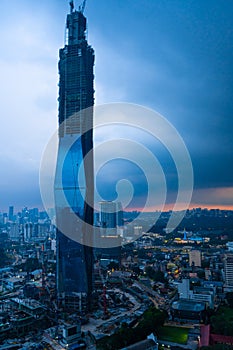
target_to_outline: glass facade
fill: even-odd
[[[67,16],[66,41],[65,47],[60,50],[59,71],[60,78],[59,83],[59,142],[55,183],[55,195],[57,228],[57,286],[58,300],[64,305],[68,297],[80,292],[87,297],[87,305],[90,305],[92,286],[93,252],[90,246],[90,228],[93,224],[93,157],[91,153],[85,160],[85,156],[93,149],[93,112],[94,96],[93,81],[94,51],[88,44],[86,38],[86,19],[81,11],[75,11],[71,8],[71,13]],[[87,222],[89,229],[85,229],[81,222]],[[72,231],[72,238],[65,234]]]

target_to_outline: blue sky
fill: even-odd
[[[194,185],[193,205],[212,206],[233,206],[233,167],[232,163],[233,147],[233,52],[232,48],[233,36],[232,22],[233,16],[233,1],[208,0],[202,1],[184,0],[88,0],[85,12],[88,19],[88,38],[95,51],[95,96],[97,104],[112,102],[127,102],[139,104],[154,109],[166,117],[176,128],[185,141],[193,162],[195,180]],[[6,208],[13,203],[17,206],[40,206],[39,180],[38,171],[43,150],[57,125],[57,86],[58,80],[57,65],[59,48],[63,46],[66,15],[69,10],[68,0],[31,1],[25,0],[0,0],[1,55],[0,60],[1,84],[0,88],[1,104],[1,123],[2,129],[0,141],[0,209]],[[145,184],[140,185],[140,175],[137,169],[130,168],[130,177],[135,181],[139,200],[133,204],[140,207],[143,197]],[[161,152],[161,162],[167,169],[168,177],[173,178],[174,167],[167,160],[168,155]],[[175,195],[175,180],[168,183],[170,190],[169,203]],[[101,171],[108,175],[110,189],[116,178],[115,172],[111,182],[111,168]],[[100,187],[105,183],[100,173],[98,182]],[[102,187],[103,195],[109,195],[109,191],[105,191],[106,187]],[[75,1],[76,8],[81,2]]]

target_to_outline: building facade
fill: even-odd
[[[101,227],[108,229],[111,229],[116,228],[117,223],[116,218],[116,214],[117,210],[116,203],[111,201],[103,201],[101,202],[100,203],[100,219]]]
[[[205,311],[206,307],[205,303],[193,301],[194,300],[180,299],[182,300],[174,301],[172,304],[171,310],[172,320],[176,321],[177,322],[184,322],[199,323],[203,322],[203,321],[205,317]]]
[[[66,307],[70,299],[81,307],[81,300],[86,300],[86,307],[90,308],[92,288],[93,253],[90,241],[92,233],[90,229],[93,225],[93,155],[86,160],[85,156],[93,150],[93,118],[94,90],[93,86],[94,78],[93,70],[94,64],[94,51],[88,44],[86,37],[86,20],[82,10],[76,11],[71,0],[71,10],[67,17],[65,47],[60,50],[59,71],[59,143],[57,159],[57,166],[55,180],[55,194],[57,233],[57,288],[58,304]],[[67,228],[74,232],[79,231],[77,239],[66,234]],[[80,170],[82,174],[81,184],[77,181]],[[79,220],[87,224],[77,227]],[[80,167],[83,162],[83,168]]]
[[[189,265],[191,266],[200,267],[201,265],[201,252],[198,250],[191,250],[189,253]]]
[[[106,201],[102,201],[101,203],[100,201],[100,226],[103,228],[108,229],[112,229],[114,228],[123,226],[123,211],[121,202]]]
[[[186,278],[187,279],[182,279],[182,282],[178,284],[178,288],[179,298],[182,299],[187,299],[189,298],[190,286],[190,280]]]
[[[230,290],[228,291],[233,291],[233,253],[227,253],[225,256],[224,268],[225,280],[225,287]]]

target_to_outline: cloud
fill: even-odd
[[[198,205],[206,206],[217,207],[219,206],[232,208],[233,204],[233,199],[232,201],[233,195],[233,187],[223,187],[221,188],[220,188],[199,189],[195,191],[194,192],[192,201]]]

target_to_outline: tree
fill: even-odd
[[[114,261],[112,261],[108,264],[108,268],[111,270],[114,269],[115,270],[119,269],[119,263]]]
[[[0,268],[4,267],[5,266],[9,263],[9,259],[5,252],[4,248],[0,247]]]
[[[231,308],[233,308],[233,292],[229,292],[227,293],[226,294],[226,298],[228,303]]]
[[[130,327],[125,323],[123,323],[118,331],[113,335],[109,337],[104,338],[99,341],[96,348],[103,350],[114,350],[123,348],[129,345],[145,339],[146,336],[153,332],[157,331],[159,327],[163,326],[164,323],[167,316],[165,312],[159,310],[154,307],[150,307],[143,315],[142,319],[139,321],[138,325],[134,328]]]
[[[35,271],[33,270],[41,269],[42,265],[39,262],[37,258],[28,258],[25,263],[24,266],[24,270],[29,273],[30,272]]]
[[[146,272],[147,276],[157,282],[160,282],[164,283],[166,281],[164,277],[164,273],[159,270],[160,271],[155,271],[152,266],[147,266],[146,268]]]
[[[224,307],[220,307],[216,314],[210,318],[211,320],[211,324],[212,332],[218,334],[227,335],[232,336],[233,332],[233,310],[230,308]]]

